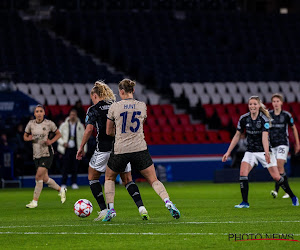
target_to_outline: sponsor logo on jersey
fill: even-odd
[[[262,126],[260,121],[259,120],[256,124],[257,129],[258,128],[262,128],[260,127]]]

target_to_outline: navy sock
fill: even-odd
[[[137,185],[132,181],[128,183],[127,182],[126,186],[125,186],[128,192],[134,201],[138,208],[141,206],[143,206],[143,202]]]
[[[278,183],[285,192],[289,194],[290,198],[293,198],[295,196],[292,191],[288,183],[287,177],[285,176],[286,177],[281,176],[280,181],[279,179]]]
[[[249,203],[248,202],[248,193],[249,189],[248,178],[247,176],[240,176],[240,185],[241,191],[243,202]]]
[[[90,188],[94,197],[96,200],[101,210],[107,209],[106,208],[106,206],[102,190],[102,187],[99,181],[100,180],[90,180],[89,182]]]

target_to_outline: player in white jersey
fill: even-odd
[[[105,192],[107,204],[109,209],[106,216],[102,221],[110,221],[116,214],[114,207],[115,183],[117,175],[125,170],[127,164],[131,163],[132,168],[138,170],[147,180],[156,192],[162,199],[173,217],[177,220],[180,216],[180,212],[170,200],[169,196],[164,186],[157,178],[152,160],[147,148],[147,145],[144,138],[143,128],[143,124],[147,116],[147,109],[145,103],[133,99],[133,97],[135,82],[128,79],[124,79],[119,84],[119,94],[122,100],[112,104],[108,112],[107,118],[107,124],[106,131],[108,135],[115,136],[115,141],[111,155],[106,169],[105,180]]]
[[[99,214],[95,221],[102,220],[106,215],[107,211],[101,185],[99,179],[101,175],[105,172],[108,160],[112,149],[113,137],[106,135],[106,128],[107,114],[110,107],[115,100],[115,95],[108,85],[101,81],[96,81],[96,82],[91,91],[91,98],[94,105],[88,109],[85,122],[86,126],[82,141],[76,156],[77,160],[81,160],[84,153],[84,147],[92,133],[95,127],[97,130],[97,135],[96,139],[97,143],[96,149],[91,159],[89,164],[88,177],[91,191],[99,206],[100,210]],[[133,182],[131,174],[131,167],[129,163],[120,175],[123,183],[136,205],[143,220],[148,220],[149,218],[148,213],[144,205],[137,185]]]
[[[38,200],[41,193],[43,187],[43,183],[46,183],[50,187],[58,191],[61,198],[61,202],[64,203],[66,199],[66,189],[59,186],[53,179],[48,176],[48,169],[50,169],[53,159],[53,149],[52,144],[58,140],[61,136],[61,135],[55,124],[51,120],[44,119],[45,113],[44,107],[41,105],[37,105],[34,112],[35,119],[28,122],[28,123],[25,129],[24,137],[24,141],[32,141],[33,149],[33,157],[37,171],[35,176],[36,182],[33,199],[30,203],[25,206],[28,208],[36,208],[38,205]],[[54,132],[55,136],[51,139],[49,139],[49,133]]]

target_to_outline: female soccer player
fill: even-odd
[[[91,98],[94,105],[88,109],[85,122],[86,123],[86,127],[81,144],[76,156],[77,160],[81,160],[84,153],[84,147],[91,135],[95,127],[97,130],[97,146],[89,164],[88,177],[91,191],[100,208],[99,216],[94,220],[97,221],[102,220],[105,216],[107,212],[106,205],[103,194],[101,185],[99,181],[101,174],[105,173],[107,163],[112,149],[113,137],[106,135],[106,123],[108,110],[116,98],[109,86],[101,81],[97,81],[91,91]],[[142,219],[147,220],[149,219],[148,213],[143,204],[138,187],[132,180],[131,171],[131,167],[129,164],[122,172],[120,175],[124,185],[139,209]]]
[[[277,165],[280,175],[287,180],[287,177],[284,169],[284,165],[286,161],[289,150],[288,129],[288,124],[292,128],[295,139],[295,155],[299,152],[300,149],[298,132],[296,127],[292,116],[289,112],[282,110],[283,100],[283,95],[276,93],[272,95],[271,99],[273,110],[269,112],[272,118],[273,118],[272,123],[270,130],[270,143],[272,147],[272,151],[275,156],[277,160]],[[279,185],[275,182],[275,190],[271,190],[271,195],[275,198],[277,197],[279,189]],[[289,198],[289,194],[286,193],[282,198]]]
[[[223,163],[227,160],[240,138],[242,132],[245,130],[247,138],[247,150],[242,161],[240,169],[240,185],[243,202],[235,206],[237,208],[249,208],[248,197],[248,175],[252,168],[260,162],[265,169],[266,167],[272,177],[290,196],[292,199],[293,206],[299,206],[298,198],[292,192],[287,182],[279,173],[276,163],[276,159],[270,150],[268,134],[271,118],[269,113],[261,101],[258,96],[251,96],[248,102],[249,112],[241,116],[238,123],[236,133],[232,140],[228,149],[222,159]]]
[[[105,175],[105,192],[107,204],[109,209],[103,221],[110,221],[116,214],[114,207],[115,183],[117,175],[125,170],[128,163],[131,163],[131,166],[137,170],[139,170],[153,188],[162,199],[173,217],[177,220],[180,216],[180,212],[170,200],[167,192],[163,184],[157,179],[154,166],[150,155],[148,151],[146,142],[144,138],[143,128],[143,124],[147,116],[146,104],[142,102],[133,99],[133,97],[135,82],[128,79],[124,79],[119,84],[119,94],[122,100],[112,104],[108,112],[106,133],[111,136],[115,135],[115,140],[112,153],[109,160]]]
[[[33,149],[33,157],[37,171],[35,177],[36,181],[36,185],[34,191],[33,199],[30,203],[25,206],[28,208],[36,208],[38,205],[38,200],[41,193],[43,187],[43,183],[49,184],[48,186],[58,191],[61,198],[61,203],[64,203],[66,199],[66,193],[67,189],[60,187],[53,179],[48,176],[48,169],[50,169],[53,159],[53,155],[54,153],[52,145],[55,142],[61,137],[61,135],[55,124],[51,120],[44,119],[45,113],[44,107],[41,105],[37,105],[34,112],[35,119],[29,121],[25,129],[24,137],[24,141],[32,141]],[[55,133],[55,136],[51,139],[49,139],[49,133],[51,132]]]

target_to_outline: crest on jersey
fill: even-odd
[[[280,122],[283,123],[285,118],[283,117],[285,116],[280,116]]]
[[[267,130],[268,129],[270,128],[270,124],[269,123],[265,123],[264,126]]]
[[[261,122],[259,120],[256,124],[257,129],[258,128],[261,128]]]

